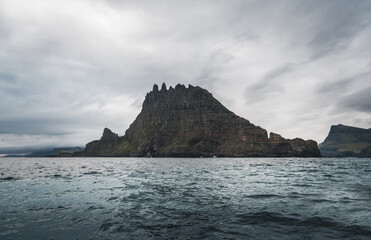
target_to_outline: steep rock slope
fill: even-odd
[[[305,141],[298,138],[291,140],[284,139],[280,135],[271,133],[269,138],[266,130],[236,115],[225,107],[210,94],[207,90],[189,85],[188,88],[179,84],[174,88],[167,89],[164,83],[160,91],[155,84],[153,90],[146,95],[141,111],[122,138],[115,134],[106,128],[101,139],[87,144],[85,151],[78,154],[82,156],[139,156],[172,157],[226,156],[233,157],[261,156],[272,157],[290,156],[309,157],[316,157],[321,156],[316,142],[311,140]]]
[[[364,148],[361,156],[367,156],[367,148],[371,143],[371,129],[366,129],[343,125],[340,124],[331,126],[330,132],[324,141],[319,146],[321,152],[323,156],[336,157],[345,157],[358,156]]]

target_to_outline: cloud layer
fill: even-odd
[[[172,85],[179,83],[198,85],[207,89],[232,111],[269,131],[277,132],[288,138],[298,137],[323,141],[331,125],[340,123],[371,128],[371,47],[371,2],[331,0],[325,1],[226,1],[162,1],[68,0],[64,1],[48,0],[37,0],[30,2],[18,0],[0,1],[0,148],[37,145],[83,145],[90,140],[99,138],[103,128],[108,127],[122,135],[139,112],[146,92],[152,89],[153,83]]]

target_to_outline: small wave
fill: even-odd
[[[324,174],[325,177],[331,177],[329,178],[335,177],[333,175],[329,174]]]
[[[320,199],[318,198],[323,197],[323,194],[317,193],[303,193],[293,192],[289,194],[288,197],[291,198],[296,198],[309,197],[313,197],[311,198],[315,197],[316,199]]]
[[[239,223],[248,224],[258,224],[266,222],[274,222],[282,224],[293,224],[297,222],[297,219],[283,216],[283,215],[277,213],[269,212],[256,212],[258,213],[246,214],[240,214],[236,216],[239,218]]]
[[[115,196],[113,197],[111,197],[106,200],[110,201],[117,200],[119,198]]]
[[[189,182],[191,183],[187,183],[186,186],[193,186],[199,184],[196,182]]]
[[[98,210],[103,210],[106,208],[102,206],[90,206],[89,208],[85,209],[85,212],[88,212]]]
[[[289,194],[288,197],[288,198],[292,198],[296,199],[297,198],[301,198],[302,197],[301,194],[300,194],[296,192],[293,192]]]
[[[75,217],[71,219],[72,223],[71,226],[76,225],[74,224],[79,224],[79,223],[84,221],[84,219],[80,217]]]
[[[17,180],[20,178],[12,177],[3,177],[5,178],[0,178],[0,181],[12,181]]]
[[[11,230],[8,230],[0,232],[0,236],[4,236],[12,234],[17,234],[18,232],[18,231],[14,229],[9,229]]]
[[[41,207],[30,207],[32,208],[28,208],[27,211],[30,211],[35,212],[45,210],[45,208]]]
[[[360,235],[371,236],[371,228],[366,226],[352,225],[348,226],[340,222],[337,222],[329,218],[316,216],[305,219],[300,219],[293,217],[287,217],[281,214],[273,212],[255,212],[257,213],[246,214],[242,214],[238,215],[238,222],[244,224],[248,224],[252,225],[257,224],[263,224],[267,222],[275,223],[283,225],[301,226],[308,227],[322,227],[338,231],[345,232],[356,235]]]
[[[82,173],[85,175],[94,175],[103,174],[101,172],[95,171],[89,171],[91,172]]]
[[[259,174],[257,173],[252,173],[248,174],[248,176],[257,176]]]
[[[250,164],[250,167],[256,167],[265,166],[265,164],[252,164],[254,163]]]
[[[295,184],[292,186],[303,187],[312,187],[312,185],[308,184]]]
[[[100,231],[104,232],[110,229],[113,225],[111,222],[106,222],[108,223],[103,223],[100,228]]]
[[[350,233],[355,234],[369,236],[371,236],[371,228],[364,226],[354,225],[350,225],[352,226],[348,226],[344,228],[344,230]]]
[[[317,203],[332,202],[333,202],[333,201],[325,199],[313,199],[309,201],[316,203]]]
[[[53,178],[63,178],[63,176],[59,174],[55,174],[49,177]]]
[[[299,224],[305,226],[325,227],[328,228],[338,228],[341,224],[341,223],[333,221],[332,219],[324,217],[320,217],[316,216],[317,217],[313,217],[300,221]]]
[[[249,195],[245,196],[248,198],[259,199],[269,198],[276,197],[281,197],[283,196],[272,194],[258,194],[254,195]]]
[[[57,209],[68,209],[65,207],[60,205],[60,206],[57,207]]]
[[[52,174],[54,175],[49,175],[45,176],[45,178],[60,179],[66,179],[70,180],[73,178],[65,176],[58,174]]]
[[[117,227],[114,228],[112,232],[117,233],[130,232],[133,230],[127,227],[128,226],[121,225]]]

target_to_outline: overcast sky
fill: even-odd
[[[371,128],[371,1],[353,0],[269,1],[227,0],[167,1],[74,0],[0,0],[0,148],[47,145],[64,146],[84,145],[89,141],[100,138],[104,126],[122,135],[140,111],[146,93],[151,90],[154,83],[174,86],[178,83],[197,85],[210,91],[218,100],[235,113],[266,129],[280,134],[286,138],[298,137],[322,142],[327,134],[331,125],[340,123],[366,128]]]

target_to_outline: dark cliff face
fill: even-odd
[[[358,156],[365,147],[364,152],[367,152],[366,147],[371,145],[371,129],[364,129],[355,127],[347,126],[339,124],[331,126],[330,132],[324,141],[319,145],[322,155],[332,157],[345,157]]]
[[[363,148],[362,149],[358,155],[357,156],[357,157],[364,158],[371,158],[371,144]]]
[[[119,137],[106,128],[100,141],[94,141],[88,144],[83,154],[87,156],[144,156],[169,157],[229,156],[233,157],[254,156],[290,156],[313,157],[320,156],[316,142],[299,139],[287,140],[276,134],[271,133],[269,138],[266,130],[253,124],[231,112],[213,97],[207,90],[189,85],[188,88],[179,84],[174,88],[167,89],[164,83],[160,91],[157,85],[153,86],[153,91],[147,94],[143,103],[142,110],[123,137]]]

